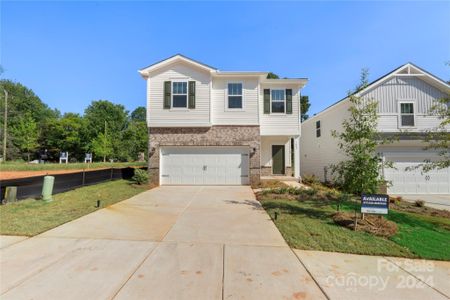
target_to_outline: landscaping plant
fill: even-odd
[[[134,171],[134,175],[131,179],[139,185],[141,185],[147,183],[149,178],[147,171],[140,169],[135,169]]]
[[[385,182],[379,169],[384,166],[388,167],[389,163],[383,162],[377,154],[376,150],[378,146],[387,142],[381,138],[377,132],[377,102],[373,99],[367,99],[360,96],[356,93],[367,86],[367,71],[363,69],[361,77],[361,82],[354,93],[348,95],[351,105],[349,109],[350,117],[342,122],[343,132],[332,131],[332,135],[339,140],[338,145],[342,152],[345,154],[346,158],[340,162],[331,166],[335,182],[346,192],[354,194],[369,193],[374,193],[378,191],[379,186]]]

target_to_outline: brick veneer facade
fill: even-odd
[[[160,170],[159,171],[160,159],[160,146],[248,146],[250,157],[250,182],[252,186],[258,185],[260,178],[260,130],[259,126],[234,126],[191,127],[149,127],[149,163],[148,167],[151,182],[155,184],[159,184]]]
[[[261,176],[277,176],[272,174],[272,168],[270,165],[269,167],[265,166],[261,166]],[[293,176],[292,173],[292,168],[286,166],[285,169],[285,173],[283,174],[279,174],[277,175]]]

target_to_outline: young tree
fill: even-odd
[[[450,133],[449,129],[450,125],[450,97],[447,97],[436,100],[436,104],[431,107],[430,114],[433,115],[438,116],[441,121],[439,125],[426,133],[425,141],[428,145],[424,148],[434,150],[438,152],[439,158],[435,161],[427,160],[421,166],[425,172],[435,169],[441,169],[450,167]]]
[[[376,130],[377,124],[377,102],[372,99],[364,99],[354,93],[349,93],[348,98],[351,104],[349,109],[350,117],[342,122],[343,132],[332,131],[332,135],[339,140],[338,145],[345,155],[346,159],[338,163],[330,166],[336,181],[346,192],[356,194],[377,192],[380,185],[385,182],[379,172],[382,165],[386,163],[381,160],[376,152],[376,148],[381,144],[386,143],[379,136]],[[356,91],[363,89],[367,84],[367,71],[363,70],[361,78],[361,83],[356,87]]]
[[[301,123],[309,118],[308,112],[311,105],[309,102],[309,97],[307,96],[301,96],[300,100],[301,112]]]
[[[20,118],[15,126],[11,128],[11,130],[13,137],[13,142],[21,151],[27,155],[27,160],[30,161],[30,157],[31,153],[37,149],[39,145],[38,142],[39,133],[38,131],[37,124],[31,116],[30,114],[26,114]]]
[[[435,102],[430,109],[429,114],[431,116],[437,116],[441,121],[438,126],[426,132],[424,141],[427,145],[423,148],[426,150],[432,150],[437,151],[439,158],[436,160],[432,160],[428,159],[424,161],[425,162],[414,167],[409,167],[405,169],[408,171],[421,168],[424,172],[428,172],[434,169],[441,169],[450,167],[450,97],[446,95],[446,97],[435,100]],[[450,61],[445,64],[450,67]],[[450,80],[446,82],[450,85]]]
[[[101,132],[98,135],[92,142],[92,149],[95,155],[98,156],[103,157],[103,162],[106,162],[107,157],[112,155],[113,154],[113,150],[112,143],[109,137],[105,134]]]

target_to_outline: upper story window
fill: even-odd
[[[228,109],[242,109],[243,107],[243,92],[242,83],[228,83],[228,103],[227,105]]]
[[[321,135],[321,123],[320,121],[316,121],[316,137],[320,137]]]
[[[400,123],[401,127],[411,127],[415,126],[414,106],[414,103],[410,102],[406,102],[408,103],[400,103]]]
[[[285,101],[286,99],[285,94],[285,90],[284,89],[280,90],[274,89],[272,90],[271,91],[271,112],[274,113],[285,113]]]
[[[188,106],[188,83],[185,81],[174,82],[176,81],[172,82],[172,107],[175,108],[187,108]]]

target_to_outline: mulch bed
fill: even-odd
[[[357,221],[356,231],[362,231],[370,233],[379,236],[385,237],[389,237],[395,235],[397,231],[397,224],[382,217],[378,216],[366,215],[363,220],[359,215]],[[354,230],[355,224],[355,217],[354,213],[341,212],[337,212],[333,217],[334,222],[339,225]]]
[[[420,214],[424,215],[437,217],[450,218],[450,211],[437,209],[425,206],[421,207],[418,206],[414,203],[396,199],[395,198],[391,198],[391,202],[389,206],[390,209],[394,209],[400,211]]]

